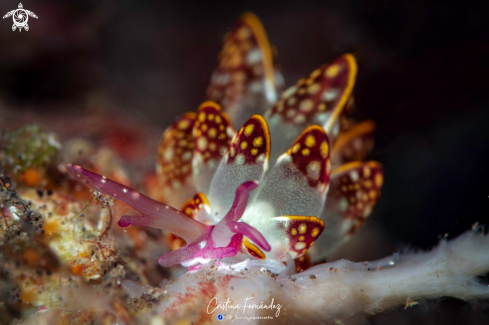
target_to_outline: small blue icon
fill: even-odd
[[[224,318],[223,314],[219,314],[217,317],[218,320],[220,321],[224,319]]]

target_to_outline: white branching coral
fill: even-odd
[[[431,252],[397,254],[381,260],[371,262],[355,263],[344,260],[318,265],[298,274],[290,274],[287,268],[277,275],[273,275],[277,265],[269,265],[256,261],[247,261],[233,266],[210,263],[197,272],[186,274],[165,288],[165,298],[152,315],[142,315],[141,321],[158,324],[191,323],[218,323],[218,314],[234,319],[235,324],[270,324],[270,320],[278,324],[363,324],[366,315],[378,313],[396,306],[412,306],[421,300],[449,296],[465,300],[489,298],[489,286],[479,282],[476,276],[489,273],[489,237],[478,231],[468,231],[452,241],[443,240]],[[267,307],[255,310],[254,305]]]

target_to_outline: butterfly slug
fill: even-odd
[[[353,234],[365,221],[379,197],[383,179],[381,165],[376,162],[362,162],[372,147],[372,136],[375,125],[370,121],[357,124],[346,117],[352,107],[352,92],[357,70],[356,61],[352,55],[346,54],[331,63],[323,65],[279,95],[283,87],[282,77],[262,25],[254,15],[247,13],[240,18],[233,29],[228,33],[207,93],[207,101],[200,105],[196,113],[187,113],[165,131],[158,150],[157,169],[163,204],[127,187],[75,165],[67,165],[68,172],[76,179],[95,190],[111,196],[128,204],[141,214],[121,217],[119,227],[142,226],[163,229],[173,234],[172,240],[183,239],[187,244],[159,258],[159,262],[164,268],[176,264],[196,268],[214,259],[237,261],[252,258],[282,262],[303,257],[309,251],[313,262],[325,257]],[[234,130],[234,123],[241,126],[238,130]]]

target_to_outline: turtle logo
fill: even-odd
[[[18,9],[10,11],[6,14],[3,17],[3,19],[13,16],[13,21],[12,30],[15,31],[18,27],[18,29],[20,33],[23,27],[27,32],[29,29],[29,25],[27,24],[28,20],[28,16],[38,19],[38,16],[31,11],[23,9],[23,4],[19,2]]]

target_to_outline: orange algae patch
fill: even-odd
[[[70,268],[70,273],[72,273],[74,275],[78,275],[82,274],[83,270],[83,266],[80,264],[75,264],[77,265],[72,265]]]
[[[28,168],[20,177],[27,185],[32,186],[38,186],[41,182],[43,177],[42,173],[38,170],[34,168]]]
[[[32,288],[22,290],[20,297],[19,297],[22,301],[22,303],[27,304],[29,304],[35,301],[37,296],[36,291],[36,287],[32,287]]]
[[[29,248],[24,251],[23,256],[29,266],[36,267],[39,265],[40,261],[41,258],[39,253],[35,250],[31,248]]]
[[[59,221],[56,219],[52,220],[47,220],[44,225],[43,228],[43,229],[47,235],[53,235],[53,234],[58,232],[59,230]]]

